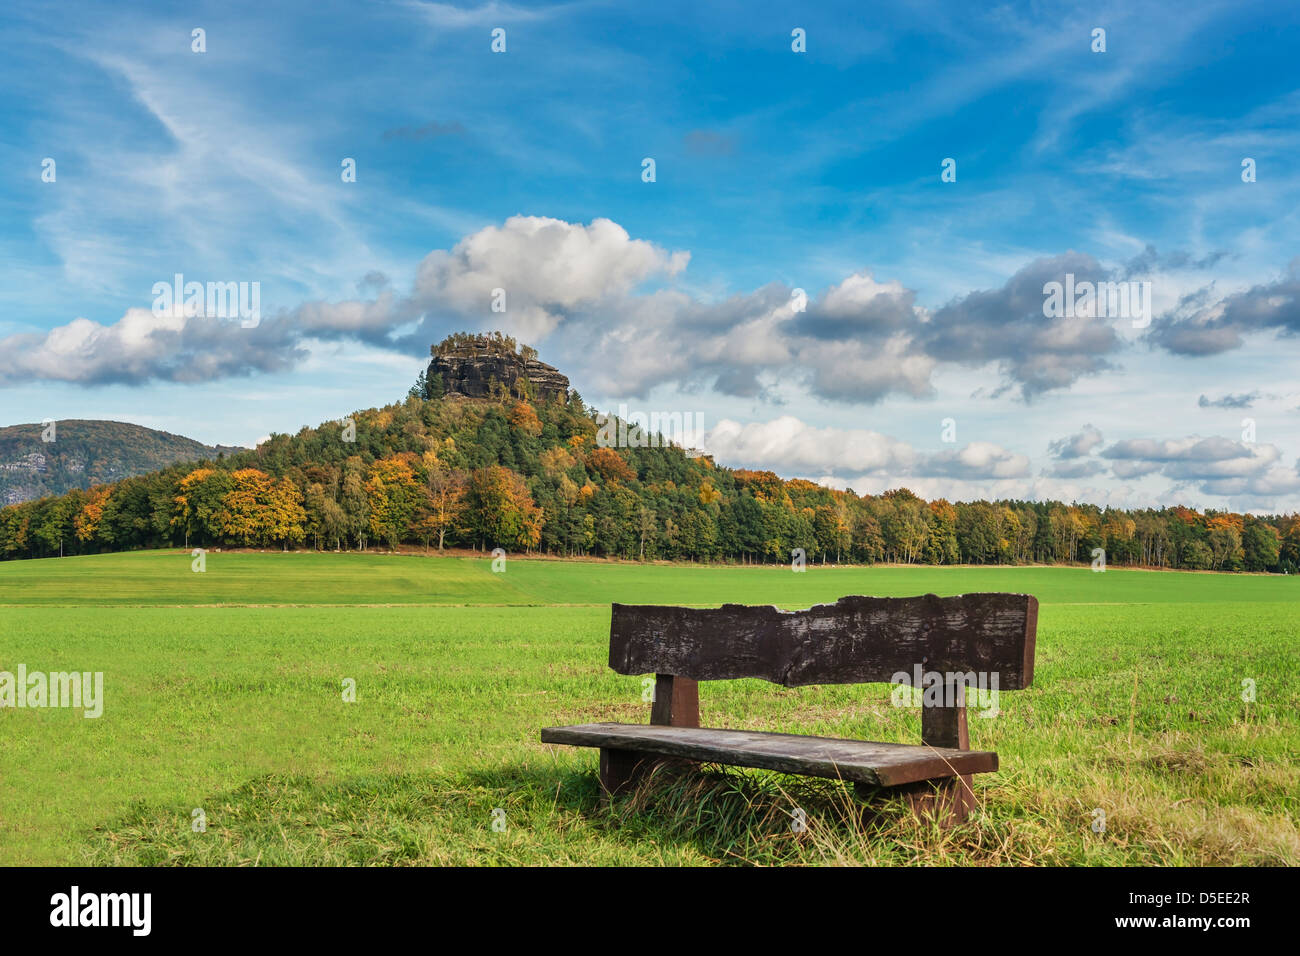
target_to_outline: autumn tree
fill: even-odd
[[[1223,569],[1227,567],[1239,567],[1242,559],[1242,537],[1238,522],[1216,518],[1209,521],[1209,538],[1208,543],[1212,558],[1212,568]]]
[[[183,532],[187,548],[191,537],[204,542],[216,541],[222,533],[224,501],[232,486],[230,473],[204,467],[190,472],[181,479],[173,499],[174,506],[171,518],[171,526]]]
[[[628,464],[614,449],[605,447],[597,447],[591,452],[587,460],[588,465],[607,480],[631,481],[636,478],[636,473]]]
[[[313,537],[315,549],[319,549],[322,536],[327,541],[333,541],[337,551],[341,539],[347,535],[346,515],[342,507],[327,490],[321,482],[314,482],[309,485],[305,496],[306,532]]]
[[[238,544],[249,546],[279,542],[288,543],[302,540],[305,534],[306,515],[301,503],[302,497],[296,486],[287,478],[275,479],[258,469],[246,468],[237,470],[230,475],[231,488],[222,498],[221,529],[222,536]]]
[[[656,512],[652,509],[643,505],[639,507],[638,520],[639,542],[640,547],[639,559],[644,561],[647,542],[653,542],[657,529]]]
[[[91,488],[82,507],[73,520],[75,537],[81,542],[88,542],[96,536],[102,516],[104,505],[111,491],[110,485],[96,485]]]
[[[417,530],[438,536],[438,550],[443,551],[446,533],[458,525],[466,509],[466,479],[464,473],[450,467],[433,453],[426,453],[424,460],[426,472],[426,498],[416,516]]]
[[[526,402],[520,401],[513,406],[509,415],[510,425],[524,434],[534,438],[541,435],[543,426],[532,405]]]
[[[343,466],[341,503],[345,518],[346,535],[356,539],[358,551],[366,548],[366,535],[368,531],[370,506],[365,486],[364,464],[359,456],[351,456],[345,460]]]
[[[566,448],[560,446],[543,451],[539,457],[539,462],[544,472],[548,477],[555,478],[559,477],[573,467],[576,461]]]
[[[536,546],[541,537],[542,511],[536,505],[522,478],[510,469],[499,466],[491,466],[474,471],[469,481],[466,498],[468,517],[471,528],[485,545],[522,548],[527,549]]]
[[[957,511],[946,499],[938,499],[929,503],[927,519],[928,531],[925,548],[925,557],[927,562],[933,564],[957,564],[960,560],[960,553],[957,541]]]
[[[399,455],[374,461],[365,485],[369,508],[369,529],[376,537],[387,541],[394,550],[410,527],[415,512],[421,501],[420,486],[408,455]]]

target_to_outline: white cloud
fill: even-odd
[[[119,383],[140,384],[154,380],[197,382],[223,377],[284,370],[305,356],[283,326],[273,322],[250,329],[242,328],[239,321],[200,316],[187,318],[169,310],[157,315],[151,309],[133,308],[114,324],[104,325],[81,317],[45,333],[23,333],[0,340],[0,386],[40,380],[96,384]]]
[[[1026,477],[1029,473],[1029,459],[1023,454],[1013,453],[990,442],[978,441],[968,444],[960,449],[945,451],[930,456],[920,474],[961,478],[991,478],[1002,479]]]
[[[704,449],[720,463],[741,467],[773,470],[785,474],[876,472],[887,470],[905,471],[913,467],[921,457],[910,445],[874,431],[814,427],[792,416],[783,416],[770,421],[742,424],[726,418],[709,431],[704,441]]]
[[[1027,476],[1029,459],[988,442],[973,442],[961,448],[926,454],[905,442],[869,429],[818,428],[788,414],[769,421],[742,424],[727,418],[717,424],[704,438],[704,449],[723,465],[767,469],[783,474],[817,475],[826,478],[851,475],[882,476],[895,483],[918,477],[947,477],[968,480],[1004,479]]]
[[[1094,449],[1103,443],[1103,437],[1101,431],[1092,425],[1087,423],[1081,431],[1073,435],[1052,442],[1049,446],[1049,451],[1058,458],[1065,459],[1073,459],[1086,456]]]
[[[544,217],[514,215],[500,227],[490,226],[458,242],[450,251],[434,250],[421,264],[415,285],[415,299],[426,306],[448,306],[467,315],[483,315],[486,323],[498,318],[515,332],[533,341],[553,332],[567,312],[623,297],[650,278],[675,276],[687,266],[689,252],[668,252],[645,240],[632,240],[622,226],[600,217],[587,226]],[[491,310],[494,289],[504,289],[506,312],[494,314]]]
[[[449,330],[500,328],[538,346],[585,391],[626,400],[657,390],[704,393],[706,402],[733,402],[726,414],[743,418],[745,401],[826,400],[851,406],[880,402],[897,393],[932,405],[955,397],[936,391],[936,371],[1002,365],[1005,389],[1020,375],[1027,390],[1050,387],[1060,361],[1064,382],[1099,370],[1109,350],[1121,346],[1104,323],[1087,335],[1070,324],[1041,322],[1042,280],[1064,268],[1101,269],[1085,256],[1035,260],[997,289],[972,293],[931,314],[916,306],[911,289],[858,270],[809,299],[805,313],[792,310],[790,288],[778,283],[708,302],[676,286],[691,254],[634,238],[610,219],[575,224],[548,217],[515,216],[426,255],[407,295],[376,277],[362,285],[374,298],[308,302],[245,330],[236,322],[163,316],[135,307],[109,326],[81,318],[45,333],[22,333],[0,340],[0,386],[46,381],[86,384],[202,381],[303,367],[310,354],[361,343],[361,354],[387,354],[412,363]],[[1031,479],[1029,457],[1006,446],[1017,441],[1005,428],[967,430],[980,441],[931,453],[869,428],[818,428],[792,416],[742,424],[728,418],[714,429],[707,447],[724,463],[852,483],[856,489],[903,484],[964,497],[1088,493],[1091,500],[1158,495],[1153,479],[1165,478],[1179,489],[1247,500],[1300,493],[1300,480],[1275,444],[1245,444],[1218,437],[1129,438],[1102,449],[1102,430],[1069,415],[1076,432],[1049,444],[1048,473]],[[1279,397],[1269,436],[1286,435],[1292,405]],[[1195,407],[1181,375],[1168,398]],[[1095,390],[1080,399],[1093,411],[1112,393]],[[491,312],[493,289],[505,290],[507,312]],[[1153,396],[1137,390],[1119,401],[1151,403]],[[1104,423],[1111,434],[1131,424],[1122,416]],[[1103,384],[1094,377],[1075,386],[1082,394]],[[1092,486],[1104,478],[1111,489],[1099,495]],[[998,399],[972,395],[977,405]]]
[[[1270,495],[1300,492],[1300,469],[1281,466],[1281,451],[1272,444],[1235,441],[1219,436],[1204,438],[1195,435],[1174,439],[1133,439],[1115,443],[1101,452],[1102,457],[1113,462],[1112,471],[1116,477],[1125,480],[1158,473],[1175,481],[1197,484],[1203,493],[1217,496]]]

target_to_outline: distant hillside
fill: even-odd
[[[128,423],[92,420],[64,420],[55,422],[50,441],[43,440],[49,426],[38,424],[22,424],[0,428],[0,504],[9,505],[148,473],[178,462],[203,460],[243,450],[237,447],[205,445],[189,438]]]
[[[177,463],[90,489],[0,508],[0,560],[172,546],[285,548],[470,547],[574,556],[781,563],[798,571],[809,562],[972,564],[1073,563],[1201,569],[1300,572],[1300,515],[1261,516],[1175,507],[1131,510],[1056,501],[925,501],[903,487],[868,496],[762,471],[721,467],[708,455],[661,438],[653,422],[690,440],[682,415],[641,411],[620,422],[589,408],[560,372],[538,361],[534,351],[505,336],[456,334],[431,348],[433,360],[403,401],[269,438],[254,449],[216,459],[215,450],[190,442],[171,458],[210,459],[206,464]],[[127,429],[153,440],[188,441],[131,426],[60,422],[57,445],[41,445],[37,426],[26,426],[30,443],[8,457],[66,455],[83,484],[95,474],[90,455],[76,456],[78,424]],[[97,451],[101,478],[149,468],[144,459]]]

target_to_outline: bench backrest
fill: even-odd
[[[653,673],[699,680],[759,678],[787,686],[838,683],[889,682],[899,672],[913,673],[918,664],[925,672],[997,674],[1000,689],[1023,689],[1032,682],[1038,602],[1031,594],[978,593],[949,597],[929,595],[905,598],[847,596],[834,603],[788,612],[769,606],[724,605],[717,609],[613,604],[609,666],[622,675]]]

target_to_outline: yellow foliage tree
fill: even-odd
[[[88,499],[83,507],[74,517],[73,521],[75,534],[78,540],[83,542],[88,541],[96,534],[101,520],[104,507],[111,491],[110,487],[106,485],[98,485],[90,488]]]
[[[231,488],[223,498],[222,535],[242,545],[264,545],[269,543],[298,541],[304,539],[306,515],[300,492],[290,479],[283,478],[278,481],[258,469],[248,468],[235,471],[231,476]]]

